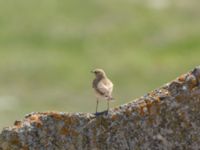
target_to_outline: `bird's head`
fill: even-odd
[[[106,77],[106,75],[103,69],[95,69],[91,71],[91,72],[95,74],[95,76],[99,78]]]

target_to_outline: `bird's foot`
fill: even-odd
[[[100,112],[98,112],[94,113],[95,116],[98,116],[106,114],[107,115],[108,114],[108,110]]]

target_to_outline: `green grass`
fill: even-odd
[[[189,1],[185,0],[178,2],[163,0],[163,4],[157,6],[154,0],[131,0],[105,1],[89,0],[84,2],[80,0],[76,1],[36,0],[20,0],[18,1],[12,0],[0,1],[0,128],[12,124],[16,119],[20,119],[27,113],[34,111],[65,111],[74,112],[78,111],[82,112],[93,112],[96,104],[94,95],[91,86],[91,82],[94,77],[90,72],[94,67],[103,68],[114,83],[114,96],[117,102],[111,103],[112,107],[125,103],[138,97],[152,90],[173,79],[179,75],[186,72],[199,64],[200,48],[200,11],[198,7],[199,2],[193,0]],[[100,105],[100,110],[106,109],[106,103],[102,101]]]

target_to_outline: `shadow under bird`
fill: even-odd
[[[109,102],[115,99],[112,96],[113,87],[113,83],[111,81],[106,75],[106,74],[103,69],[95,69],[92,71],[91,72],[95,74],[95,79],[93,81],[92,86],[95,92],[96,99],[96,115],[97,115],[107,112],[108,114],[109,108]],[[100,99],[108,100],[107,101],[107,111],[106,111],[99,113],[97,112],[98,110],[98,104]]]

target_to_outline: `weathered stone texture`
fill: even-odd
[[[55,112],[35,113],[28,114],[22,121],[15,121],[14,126],[4,129],[0,135],[0,149],[7,150],[89,150],[87,149],[96,150],[200,150],[200,71],[200,67],[196,67],[193,71],[183,75],[162,87],[153,91],[138,99],[113,109],[106,115],[95,116],[89,113],[59,113]]]

